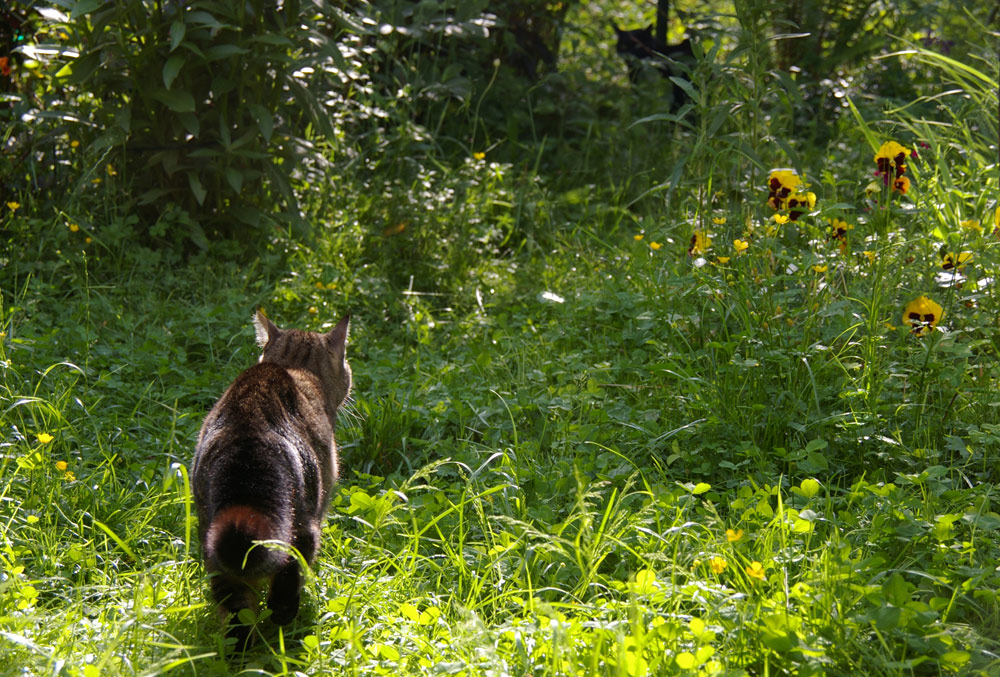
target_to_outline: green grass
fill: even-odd
[[[188,255],[142,243],[112,180],[53,209],[29,202],[0,216],[12,244],[0,267],[0,673],[81,675],[216,674],[860,675],[995,674],[1000,668],[1000,511],[997,506],[1000,399],[998,392],[996,196],[996,61],[969,58],[959,64],[922,51],[908,64],[968,93],[903,108],[855,90],[827,146],[795,139],[795,104],[746,52],[721,51],[706,59],[696,124],[685,131],[662,119],[658,98],[631,95],[619,70],[583,49],[531,95],[533,134],[472,122],[486,159],[432,149],[410,155],[375,154],[364,170],[341,160],[307,203],[317,228],[309,240],[279,232],[250,264],[222,246]],[[279,325],[319,329],[351,311],[354,402],[339,423],[343,473],[298,620],[278,629],[261,613],[255,648],[235,657],[207,597],[186,473],[201,418],[230,381],[257,358],[249,316],[261,305]],[[793,165],[818,195],[817,211],[775,230],[765,185],[770,168]],[[867,194],[877,145],[892,138],[920,151],[908,164],[912,192]],[[902,324],[907,302],[927,294],[945,309],[937,330],[919,338]],[[974,253],[960,279],[941,279],[939,248]],[[699,257],[686,251],[695,230],[711,231],[713,246]],[[828,218],[851,222],[844,249],[827,237]],[[984,233],[959,224],[978,219]]]

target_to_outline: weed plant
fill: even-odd
[[[631,91],[590,6],[570,11],[562,70],[531,85],[502,124],[494,96],[512,97],[514,84],[501,76],[462,105],[405,113],[411,123],[351,149],[328,148],[327,172],[297,198],[317,227],[311,239],[279,231],[253,264],[215,244],[196,254],[150,246],[111,174],[89,196],[36,202],[26,193],[0,207],[5,248],[0,254],[0,674],[85,676],[174,674],[737,675],[991,675],[1000,670],[997,350],[997,59],[977,40],[949,55],[902,41],[883,61],[897,64],[919,96],[900,102],[845,86],[831,130],[798,136],[796,83],[771,69],[765,8],[743,1],[708,21],[712,39],[700,43],[690,105],[668,115],[666,81]],[[356,399],[338,431],[345,468],[299,619],[279,629],[261,611],[251,651],[235,655],[207,599],[186,472],[201,419],[228,382],[257,358],[249,318],[257,306],[281,323],[320,330],[349,310]]]

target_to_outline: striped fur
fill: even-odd
[[[288,623],[298,612],[301,582],[298,560],[277,543],[293,547],[311,564],[318,551],[322,524],[338,474],[334,429],[339,409],[349,395],[352,374],[345,357],[349,318],[345,317],[327,334],[280,329],[259,312],[254,319],[258,343],[263,349],[259,363],[240,374],[205,418],[195,452],[191,475],[205,565],[211,577],[212,594],[224,616],[257,605],[256,591],[263,583],[269,586],[267,604],[276,623]],[[249,632],[244,626],[233,625],[229,632],[245,643]]]

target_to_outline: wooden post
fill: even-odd
[[[667,40],[667,36],[669,19],[669,0],[657,0],[657,8],[655,38],[658,44],[666,44]]]

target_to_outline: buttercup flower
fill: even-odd
[[[726,217],[713,217],[712,220],[714,224],[719,225],[724,225],[726,222]]]
[[[16,212],[21,206],[19,202],[14,201],[10,201],[6,203],[8,210],[9,208],[12,212]]]
[[[76,480],[76,478],[73,472],[71,471],[66,471],[64,474],[64,480],[68,482],[71,482]]]
[[[725,533],[726,533],[727,542],[736,542],[742,539],[744,533],[742,529],[739,530],[727,529]]]
[[[112,176],[112,177],[117,175],[117,172],[111,164],[106,165],[106,171],[108,175],[108,176]]]
[[[80,229],[77,223],[69,223],[68,226],[69,230],[74,233],[79,231]]]
[[[923,336],[934,329],[943,315],[943,310],[941,306],[926,296],[920,296],[905,307],[903,317],[903,323],[911,327],[913,333],[919,336]]]
[[[68,468],[68,465],[66,461],[57,461],[55,464],[56,469],[61,472],[65,472]]]
[[[719,265],[723,265],[729,262],[730,261],[730,257],[726,256],[718,256],[717,258],[717,262]]]
[[[706,231],[696,230],[692,236],[688,250],[689,255],[698,255],[706,252],[711,245],[711,239]]]
[[[949,253],[946,246],[942,246],[940,250],[940,255],[942,260],[941,264],[942,270],[960,270],[972,259],[973,255],[971,252],[962,252],[958,254]]]
[[[654,251],[658,251],[662,246],[662,244],[654,241],[651,241],[649,244],[650,248]]]
[[[709,565],[712,571],[717,574],[721,574],[726,569],[728,565],[725,559],[717,556],[713,556],[709,561]]]
[[[736,239],[733,243],[735,252],[738,254],[742,254],[749,246],[749,242],[745,240],[741,239]]]
[[[44,432],[37,435],[37,439],[39,443],[44,444],[48,444],[55,440],[53,436],[45,432]]]
[[[634,240],[639,241],[640,241],[644,238],[644,234],[640,233],[635,235],[634,236]]]
[[[825,265],[820,265],[816,264],[818,265],[812,265],[811,267],[814,272],[818,273],[822,273],[827,271],[829,266]]]
[[[765,575],[763,567],[761,563],[757,561],[753,561],[745,570],[750,577],[761,581],[765,580]]]
[[[486,156],[485,152],[475,152],[472,157],[476,160],[484,160]]]

